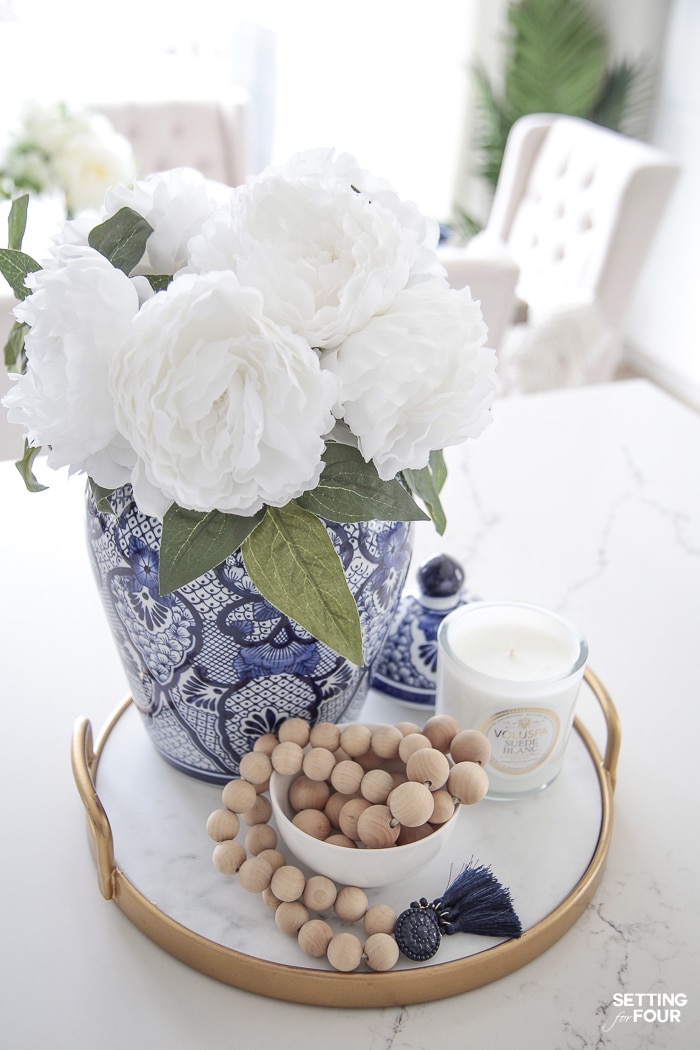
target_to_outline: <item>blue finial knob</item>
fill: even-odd
[[[422,594],[429,598],[447,598],[457,595],[464,585],[465,575],[461,565],[448,555],[440,554],[429,559],[420,566],[417,573],[418,583]]]

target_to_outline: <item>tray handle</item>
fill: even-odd
[[[86,811],[91,835],[91,848],[96,861],[98,876],[98,884],[103,897],[108,901],[115,897],[115,881],[116,869],[112,831],[106,812],[97,794],[94,779],[94,773],[96,760],[91,723],[87,718],[81,717],[75,722],[72,740],[71,758],[74,780]]]
[[[598,677],[587,667],[584,673],[584,677],[600,705],[605,720],[607,733],[606,746],[602,765],[609,777],[613,792],[616,784],[617,769],[621,740],[621,726],[619,717],[613,701]]]

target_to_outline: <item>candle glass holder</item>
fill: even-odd
[[[561,772],[574,715],[574,710],[588,656],[588,645],[577,629],[559,615],[540,607],[514,602],[491,602],[475,601],[445,616],[438,632],[436,712],[452,715],[463,728],[478,729],[489,739],[492,754],[486,767],[489,777],[488,799],[511,800],[535,795],[547,788]]]

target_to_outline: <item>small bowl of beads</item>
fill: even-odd
[[[320,724],[313,728],[305,745],[302,740],[282,741],[270,756],[273,769],[269,783],[269,797],[279,835],[296,859],[313,871],[330,879],[366,888],[386,885],[406,879],[426,866],[448,842],[454,830],[461,805],[480,802],[489,786],[483,764],[488,758],[488,741],[480,734],[464,731],[444,716],[435,716],[421,729],[412,723],[400,723],[396,726]]]

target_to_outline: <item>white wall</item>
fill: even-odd
[[[695,0],[672,0],[665,43],[660,87],[655,116],[649,137],[652,142],[673,155],[682,163],[683,170],[642,275],[631,313],[628,334],[630,363],[687,402],[700,408],[700,194],[700,61],[700,4]]]

